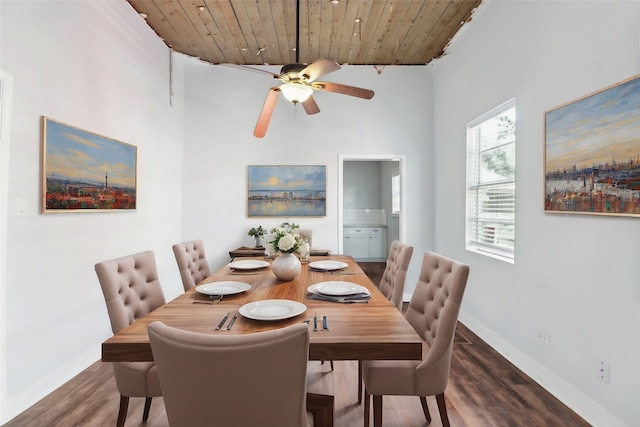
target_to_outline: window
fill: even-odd
[[[511,100],[469,123],[467,127],[467,185],[466,208],[466,249],[479,252],[512,262],[514,258],[515,234],[515,167],[516,121],[515,100]]]
[[[401,207],[400,200],[401,195],[400,180],[400,174],[395,172],[392,176],[392,215],[400,215],[400,205]]]

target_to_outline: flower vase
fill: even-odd
[[[300,273],[301,269],[301,265],[300,261],[294,254],[290,253],[285,253],[274,259],[272,266],[272,270],[276,277],[281,280],[285,281],[289,281],[295,279]]]
[[[262,245],[261,241],[261,237],[260,236],[256,236],[255,238],[254,236],[255,242],[255,248],[260,248]]]

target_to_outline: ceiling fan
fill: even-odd
[[[297,4],[296,49],[296,63],[284,65],[281,69],[280,74],[274,74],[266,71],[248,67],[242,67],[264,72],[283,82],[280,86],[270,88],[260,114],[253,135],[258,138],[264,138],[280,92],[285,98],[294,104],[301,104],[308,115],[321,112],[312,95],[313,90],[332,92],[367,99],[371,99],[374,95],[374,91],[357,87],[335,83],[316,81],[320,77],[340,69],[340,65],[328,58],[320,58],[308,65],[301,64],[298,57],[299,47],[299,0]]]

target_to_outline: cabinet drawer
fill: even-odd
[[[362,228],[348,227],[344,229],[345,231],[345,235],[348,236],[356,236],[369,235],[369,228],[361,227]]]

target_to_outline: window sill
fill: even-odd
[[[511,264],[515,264],[514,258],[513,254],[509,254],[500,252],[490,249],[482,247],[474,246],[466,246],[466,250],[482,255],[490,257]]]

